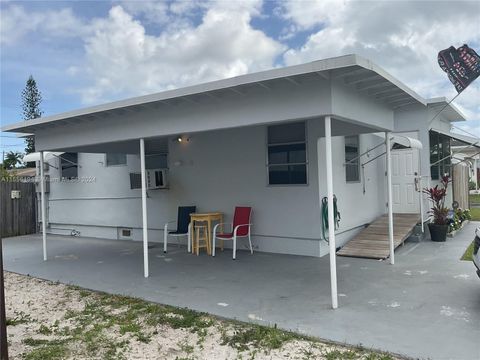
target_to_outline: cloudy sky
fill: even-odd
[[[21,120],[21,92],[29,75],[33,74],[43,95],[42,109],[46,115],[113,100],[284,66],[345,54],[356,53],[370,59],[425,97],[445,96],[451,98],[457,93],[435,61],[438,51],[453,45],[457,47],[466,43],[480,54],[480,1],[355,1],[333,0],[305,1],[294,0],[276,1],[247,0],[243,1],[31,1],[0,0],[1,91],[0,118],[2,125]],[[480,78],[453,102],[470,118],[461,127],[480,136]],[[23,150],[23,145],[10,134],[0,133],[2,150]]]

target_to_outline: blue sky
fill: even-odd
[[[190,1],[1,1],[0,44],[0,74],[1,78],[0,117],[2,125],[21,120],[21,92],[29,75],[33,74],[43,95],[42,109],[46,115],[109,101],[266,69],[351,53],[357,53],[369,58],[425,97],[443,96],[454,97],[455,91],[435,62],[438,51],[453,45],[457,47],[465,43],[480,52],[480,2],[436,1],[352,1],[334,0],[312,1],[221,1],[200,0]],[[470,119],[461,127],[480,136],[480,85],[478,80],[454,102]],[[23,150],[23,143],[11,134],[0,133],[1,150]]]

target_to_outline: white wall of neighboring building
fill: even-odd
[[[321,227],[317,162],[317,138],[323,134],[323,121],[311,119],[307,122],[308,170],[308,185],[286,186],[269,186],[266,165],[266,125],[255,126],[192,134],[188,143],[179,143],[169,139],[169,190],[148,190],[148,222],[151,241],[163,241],[163,223],[176,218],[177,207],[181,205],[196,205],[199,211],[222,211],[230,222],[235,205],[253,206],[253,244],[260,251],[318,256],[328,253],[328,246],[321,238]],[[128,166],[105,167],[105,154],[92,154],[80,153],[78,159],[80,167],[78,171],[79,177],[94,177],[96,181],[89,183],[51,183],[49,198],[49,221],[51,233],[68,234],[74,229],[80,231],[81,235],[104,238],[117,238],[117,227],[133,228],[133,239],[141,240],[141,209],[140,190],[130,190],[129,172],[138,172],[140,167],[138,155],[127,155]],[[347,183],[345,179],[344,154],[344,137],[333,137],[334,188],[342,218],[339,232],[347,231],[338,236],[337,242],[340,247],[359,229],[347,230],[369,222],[385,211],[384,182],[384,167],[374,162],[365,167],[365,194],[362,182]],[[367,134],[360,137],[361,152],[378,144],[381,140],[376,136]],[[320,196],[326,196],[325,171],[321,170],[320,184]],[[325,169],[325,158],[320,157],[320,169]],[[320,155],[324,155],[324,139],[321,139]],[[55,169],[50,169],[51,176],[55,177]]]

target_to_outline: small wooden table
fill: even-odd
[[[217,221],[220,223],[223,223],[223,213],[219,212],[211,212],[209,213],[194,213],[190,214],[191,222],[192,226],[191,227],[191,239],[190,239],[192,246],[196,238],[195,229],[195,222],[207,222],[207,231],[208,239],[211,249],[212,239],[212,222]],[[220,225],[221,232],[223,232],[223,225]],[[211,251],[207,250],[208,255],[211,255]],[[192,253],[193,251],[193,245],[192,247]]]

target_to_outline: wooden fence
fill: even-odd
[[[37,228],[36,221],[36,197],[35,184],[31,182],[20,182],[0,181],[0,237],[18,236],[35,233]],[[12,191],[19,191],[19,198],[12,199]]]
[[[460,209],[469,209],[469,190],[468,186],[469,180],[469,171],[468,166],[464,163],[460,163],[453,166],[453,200],[458,201]]]

